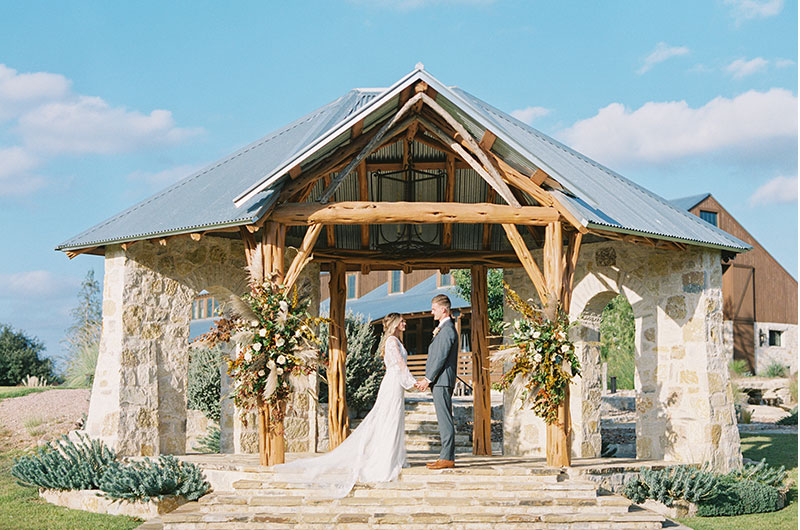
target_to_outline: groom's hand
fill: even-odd
[[[419,379],[415,385],[416,388],[421,391],[425,391],[429,389],[429,382],[425,379]]]

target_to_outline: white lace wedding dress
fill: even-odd
[[[396,479],[403,467],[407,467],[404,416],[404,394],[406,389],[411,389],[416,381],[407,366],[407,352],[398,338],[393,336],[386,339],[384,361],[386,372],[379,389],[375,404],[366,417],[344,442],[333,450],[321,456],[299,460],[274,467],[276,481],[300,484],[320,490],[322,494],[337,498],[345,497],[356,483],[388,482]]]

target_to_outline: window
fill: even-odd
[[[214,316],[214,302],[213,298],[210,298],[206,299],[206,312],[205,317],[208,318]]]
[[[398,293],[402,291],[402,271],[390,271],[389,284],[389,294]]]
[[[355,298],[357,295],[356,288],[356,284],[357,280],[356,273],[348,273],[346,279],[346,287],[347,291],[346,298],[348,299]]]
[[[718,217],[717,212],[706,211],[704,210],[700,210],[700,218],[709,223],[715,226],[718,226]]]
[[[769,346],[781,346],[781,339],[782,331],[776,330],[769,330]]]
[[[439,287],[450,286],[454,285],[452,275],[449,273],[445,274],[440,272],[439,275],[438,285]]]
[[[197,320],[198,318],[198,304],[196,300],[192,302],[192,320]]]

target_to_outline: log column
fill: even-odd
[[[343,442],[349,434],[349,420],[346,399],[346,387],[345,368],[347,344],[345,321],[346,287],[346,271],[343,263],[336,261],[331,264],[329,289],[330,293],[330,316],[328,379],[329,399],[328,419],[329,423],[329,450],[333,449]]]
[[[548,295],[544,313],[546,318],[552,321],[556,319],[562,290],[563,274],[562,251],[563,253],[562,229],[560,222],[556,222],[547,224],[545,232],[545,242],[543,251],[544,273]],[[556,422],[547,426],[547,443],[546,447],[547,461],[548,466],[561,467],[571,465],[570,444],[570,435],[571,425],[569,409],[569,385],[566,386],[564,399],[558,409],[558,416]]]
[[[473,455],[491,455],[491,388],[489,355],[487,338],[489,334],[487,266],[472,266],[471,271],[471,306],[472,310],[471,325],[471,334],[473,369]]]
[[[284,402],[270,406],[265,403],[259,401],[257,414],[259,423],[258,429],[260,465],[270,466],[285,463],[285,446],[283,416],[287,404]],[[283,281],[284,267],[285,225],[268,221],[261,229],[261,237],[255,249],[255,254],[252,259],[260,259],[264,276],[261,281],[272,278],[274,274],[278,282]],[[281,419],[275,421],[276,416]]]

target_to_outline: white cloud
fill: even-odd
[[[538,106],[531,106],[521,109],[513,110],[510,114],[515,118],[529,125],[533,123],[533,121],[540,117],[546,116],[551,112],[550,109]]]
[[[118,107],[112,107],[100,98],[82,96],[73,101],[48,103],[20,116],[18,129],[26,145],[39,151],[56,154],[82,154],[86,153],[103,154],[119,153],[157,145],[171,145],[197,134],[199,129],[176,128],[171,112],[164,110],[154,110],[148,115]]]
[[[778,176],[765,183],[758,188],[748,201],[749,206],[765,205],[796,202],[798,198],[798,178]]]
[[[0,64],[0,120],[7,120],[18,116],[30,109],[43,102],[59,100],[67,96],[71,83],[68,79],[61,75],[43,72],[21,74],[3,64]]]
[[[789,144],[796,151],[798,116],[797,97],[788,90],[775,88],[765,92],[749,91],[730,99],[719,96],[698,108],[692,108],[685,101],[665,102],[649,102],[634,111],[619,103],[613,103],[599,110],[595,116],[579,121],[559,134],[568,145],[606,164],[669,162],[678,159],[734,149],[741,155],[759,157],[774,156],[765,146]]]
[[[732,15],[738,24],[750,19],[761,18],[765,18],[777,15],[783,8],[783,0],[725,0],[726,5],[732,6]]]
[[[689,48],[682,46],[670,46],[664,42],[659,42],[653,52],[645,59],[644,63],[637,73],[641,75],[653,68],[655,65],[665,61],[673,57],[685,55],[689,53]]]
[[[788,59],[776,59],[775,62],[775,66],[778,68],[784,68],[792,66],[796,64],[795,61]]]
[[[35,270],[15,273],[0,274],[0,298],[16,298],[20,297],[31,298],[48,298],[65,295],[74,291],[80,282],[76,278],[56,275],[46,270]]]
[[[725,69],[731,74],[734,79],[739,79],[756,73],[765,70],[769,62],[761,57],[757,57],[748,61],[744,59],[738,59],[729,64]]]
[[[0,197],[27,194],[41,188],[44,184],[44,179],[29,172],[39,164],[38,159],[19,146],[0,148]]]
[[[151,172],[136,171],[128,175],[126,178],[131,181],[144,181],[152,188],[161,189],[174,183],[181,179],[186,177],[196,172],[203,166],[199,165],[180,165],[175,167],[163,170],[155,173]]]

